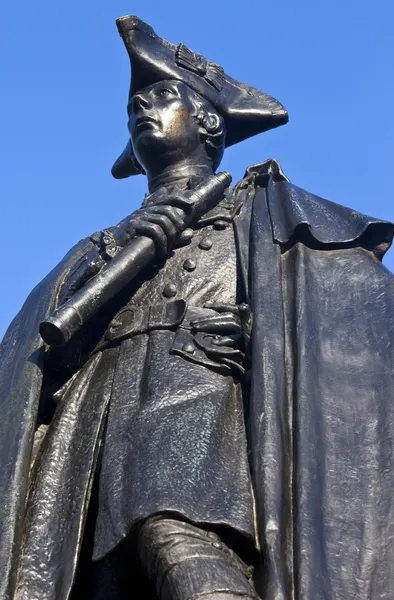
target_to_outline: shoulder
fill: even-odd
[[[35,286],[27,297],[21,309],[13,322],[17,322],[25,315],[32,315],[49,309],[56,301],[60,289],[64,282],[69,276],[83,261],[89,250],[94,245],[88,236],[87,238],[82,239],[73,246],[52,270]]]
[[[266,161],[247,167],[243,178],[235,185],[233,190],[235,194],[239,191],[246,189],[255,189],[259,187],[265,188],[268,184],[269,180],[280,181],[285,181],[290,182],[286,175],[285,175],[279,162],[274,159],[267,159]]]
[[[295,185],[287,178],[278,162],[272,158],[247,168],[243,179],[236,184],[234,191],[242,195],[244,204],[249,204],[249,211],[253,217],[255,201],[264,199],[267,203],[274,241],[285,249],[299,242],[318,249],[330,249],[360,246],[375,253],[380,259],[390,246],[394,235],[394,225],[387,221],[369,216],[347,207],[320,197]],[[260,189],[265,192],[257,194]]]

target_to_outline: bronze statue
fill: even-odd
[[[390,598],[394,594],[393,558],[394,413],[391,378],[393,364],[394,278],[380,263],[394,235],[393,225],[319,198],[291,184],[274,159],[248,168],[243,179],[230,189],[230,174],[217,172],[225,147],[287,122],[287,111],[272,97],[230,78],[222,68],[182,45],[172,46],[137,17],[123,17],[116,22],[130,57],[132,72],[128,106],[130,141],[112,169],[118,179],[144,172],[149,189],[141,208],[116,225],[80,241],[31,294],[7,332],[0,349],[0,387],[2,402],[0,492],[1,515],[0,600],[122,599],[136,597],[167,600]]]

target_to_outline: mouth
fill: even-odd
[[[149,116],[142,116],[137,119],[135,125],[135,129],[139,131],[145,128],[149,128],[153,125],[157,125],[157,121],[153,118]]]

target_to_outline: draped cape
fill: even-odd
[[[263,569],[258,593],[266,600],[337,598],[392,599],[394,591],[394,501],[394,409],[392,383],[394,356],[394,276],[380,263],[384,251],[389,247],[394,231],[392,224],[374,219],[305,192],[287,181],[274,160],[248,169],[246,178],[234,190],[241,205],[235,224],[240,270],[253,314],[250,385],[246,419],[251,453],[251,467]],[[40,395],[44,347],[37,328],[56,306],[60,288],[84,263],[93,243],[88,239],[80,241],[30,295],[10,326],[0,348],[0,539],[0,600],[29,597],[15,592],[17,569],[23,569],[21,554],[33,438]],[[106,405],[91,407],[87,400],[56,423],[68,435],[57,449],[55,477],[48,477],[46,493],[50,499],[43,520],[33,526],[33,544],[40,546],[40,536],[47,535],[48,563],[45,567],[45,584],[30,597],[66,600],[72,587]],[[54,456],[43,458],[43,464],[54,464]]]

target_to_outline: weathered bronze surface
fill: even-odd
[[[144,172],[150,189],[140,208],[115,226],[93,234],[73,247],[60,264],[35,288],[8,330],[0,348],[0,394],[2,405],[0,432],[0,495],[1,515],[0,598],[6,600],[126,599],[199,600],[387,599],[394,597],[394,501],[394,408],[392,388],[394,315],[394,278],[380,263],[394,235],[394,225],[361,214],[308,193],[290,183],[274,159],[248,168],[243,179],[230,189],[231,175],[217,172],[225,147],[287,122],[287,112],[275,98],[230,78],[222,68],[182,45],[172,46],[136,17],[123,17],[116,22],[131,60],[132,75],[128,105],[130,142],[111,170],[117,179]]]

